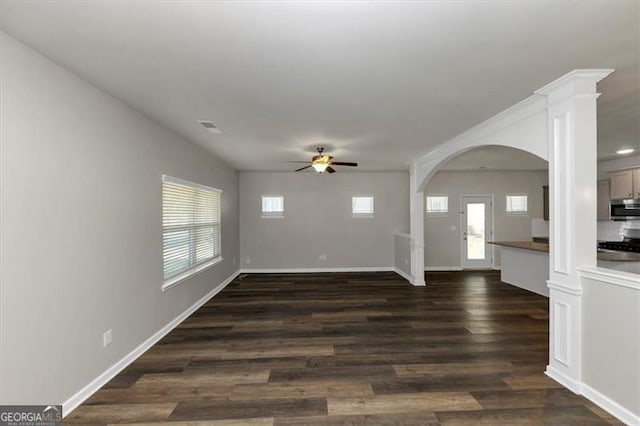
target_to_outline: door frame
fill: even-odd
[[[466,225],[464,222],[464,203],[465,198],[485,198],[489,200],[489,209],[490,217],[489,224],[491,228],[490,231],[490,235],[485,235],[486,241],[492,241],[495,234],[494,213],[494,194],[461,194],[460,197],[459,211],[460,221],[459,232],[458,232],[460,244],[460,266],[463,271],[465,268],[465,245],[466,241],[462,237]],[[485,253],[491,256],[490,265],[487,269],[495,270],[495,249],[493,245],[486,243],[487,248]]]

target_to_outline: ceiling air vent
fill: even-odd
[[[197,120],[197,122],[201,124],[204,127],[210,132],[216,134],[220,134],[223,132],[218,128],[217,128],[215,124],[211,121],[205,120]]]

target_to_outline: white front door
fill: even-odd
[[[492,267],[492,246],[487,243],[493,240],[492,217],[492,196],[463,196],[461,202],[462,209],[461,214],[462,261],[462,265],[463,269],[488,269]]]

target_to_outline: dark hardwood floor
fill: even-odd
[[[514,425],[527,424],[580,425],[617,424],[614,419],[582,397],[577,396],[543,375],[548,357],[548,299],[500,282],[498,272],[461,272],[457,273],[428,273],[428,287],[415,288],[393,273],[361,273],[245,275],[235,281],[66,418],[65,423],[93,424],[186,422],[190,425]]]

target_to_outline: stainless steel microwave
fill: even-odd
[[[636,198],[637,199],[616,199],[610,201],[610,220],[640,220],[640,199]]]

